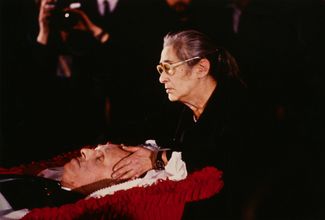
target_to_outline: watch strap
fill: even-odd
[[[153,167],[157,170],[163,170],[165,169],[165,165],[162,159],[162,153],[165,151],[158,151],[157,154],[155,163],[155,167]]]

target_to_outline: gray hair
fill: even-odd
[[[164,38],[163,47],[171,46],[175,50],[177,57],[181,60],[185,60],[197,56],[201,58],[205,58],[209,60],[210,64],[210,69],[209,73],[217,80],[227,77],[234,78],[238,78],[239,70],[237,63],[233,56],[225,49],[220,47],[217,47],[213,41],[206,35],[198,31],[194,30],[187,30],[174,33],[168,33]],[[189,66],[193,66],[200,61],[198,60],[194,60],[187,63]]]

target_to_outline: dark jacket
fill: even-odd
[[[250,135],[250,128],[248,128],[249,112],[247,100],[245,96],[245,90],[236,82],[219,82],[217,87],[210,98],[204,111],[197,122],[194,122],[192,112],[189,108],[185,108],[180,120],[178,129],[175,136],[175,140],[183,153],[184,160],[187,161],[187,168],[190,171],[209,165],[216,167],[224,172],[225,187],[220,194],[209,200],[198,203],[189,204],[186,208],[184,218],[195,219],[197,218],[210,219],[238,219],[239,211],[239,204],[243,198],[243,174],[248,171],[248,167],[244,162]]]

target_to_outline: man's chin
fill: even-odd
[[[61,187],[72,190],[73,189],[78,187],[76,186],[72,183],[70,183],[64,180],[64,178],[62,178],[61,183],[60,181]]]
[[[76,166],[80,168],[81,166],[80,167],[80,162],[77,158],[73,158],[68,164],[70,164],[72,166]]]
[[[72,180],[76,178],[74,177],[78,170],[79,166],[78,162],[76,160],[72,159],[72,160],[64,165],[64,167],[61,182],[61,186],[65,187],[66,188],[72,189],[78,187],[80,186],[78,185],[73,181]]]

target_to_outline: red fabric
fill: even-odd
[[[185,203],[209,198],[219,192],[223,188],[222,172],[213,167],[207,167],[203,169],[192,173],[184,180],[176,182],[167,180],[148,187],[137,187],[127,190],[119,191],[112,195],[108,195],[102,198],[97,199],[93,198],[80,200],[75,203],[53,208],[40,208],[31,210],[23,219],[87,219],[136,219],[140,220],[153,219],[165,219],[172,220],[181,219],[183,212]],[[0,173],[35,174],[45,168],[53,166],[60,166],[74,157],[80,152],[78,151],[55,157],[49,161],[42,161],[38,163],[32,163],[28,165],[24,165],[8,169],[0,169]]]
[[[109,195],[99,199],[94,198],[81,200],[73,204],[69,204],[54,208],[48,208],[34,209],[22,219],[32,219],[137,219],[141,220],[150,219],[166,219],[170,220],[177,219],[181,219],[185,203],[186,202],[194,201],[208,198],[219,192],[223,186],[223,181],[221,180],[222,172],[213,167],[207,167],[191,174],[184,180],[178,182],[170,181],[163,181],[155,185],[147,187],[138,187],[123,191],[116,192],[114,195]]]

